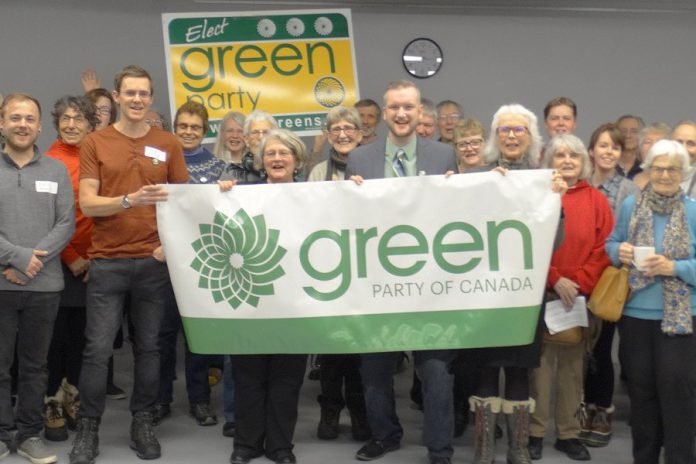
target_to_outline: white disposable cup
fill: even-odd
[[[645,268],[643,267],[643,263],[646,258],[655,254],[655,247],[651,246],[634,246],[634,261],[633,263],[639,271],[645,271]]]

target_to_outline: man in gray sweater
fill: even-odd
[[[47,378],[47,356],[63,283],[60,254],[74,232],[74,198],[69,177],[63,164],[40,153],[35,144],[41,129],[41,112],[39,103],[33,97],[23,94],[9,94],[0,109],[0,128],[5,137],[0,162],[0,305],[0,315],[0,458],[9,455],[12,436],[10,431],[15,421],[10,400],[11,369],[16,341],[18,361],[18,397],[16,417],[18,453],[33,462],[50,463],[57,461],[57,457],[49,451],[39,435],[43,427],[42,410]]]

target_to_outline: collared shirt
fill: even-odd
[[[625,177],[631,181],[638,173],[642,172],[641,166],[641,161],[638,159],[636,159],[633,165],[626,174],[623,169],[620,165],[617,165],[615,169],[621,175]]]
[[[615,210],[617,198],[622,181],[624,178],[622,175],[615,171],[615,175],[611,178],[607,180],[601,185],[597,187],[599,191],[603,193],[606,196],[612,210]]]
[[[404,150],[405,156],[402,160],[406,176],[416,176],[416,157],[417,137],[414,136],[408,144],[402,147],[396,146],[388,137],[386,141],[385,166],[385,178],[391,178],[398,177],[394,169],[393,163],[398,149]]]

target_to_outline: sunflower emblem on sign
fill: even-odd
[[[226,301],[235,310],[244,302],[256,308],[261,296],[274,294],[273,282],[285,274],[279,263],[287,251],[278,245],[279,230],[267,229],[263,215],[251,217],[241,208],[234,216],[230,217],[217,211],[212,224],[199,224],[200,237],[191,244],[197,255],[190,265],[199,275],[198,287],[210,290],[215,302]]]
[[[327,76],[318,80],[314,87],[315,100],[323,106],[327,108],[332,108],[342,103],[346,95],[345,89],[342,83],[336,78]]]

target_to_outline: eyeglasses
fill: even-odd
[[[177,130],[184,131],[189,130],[189,129],[193,132],[198,132],[203,130],[203,127],[200,125],[191,125],[184,123],[180,123],[176,125]]]
[[[458,121],[461,117],[461,115],[457,113],[452,113],[450,114],[446,114],[440,115],[439,114],[438,119],[442,121]]]
[[[251,132],[250,130],[250,135],[257,137],[262,137],[270,132],[269,130],[252,130]]]
[[[502,126],[497,129],[498,135],[503,135],[507,136],[512,132],[516,136],[521,136],[528,132],[528,128],[524,126]]]
[[[458,142],[455,144],[456,148],[460,150],[464,150],[468,148],[477,149],[481,147],[483,143],[483,139],[478,139],[476,140],[468,141],[464,141]]]
[[[81,115],[75,116],[62,115],[60,119],[60,122],[66,124],[70,124],[68,123],[73,122],[76,124],[82,124],[85,122],[85,118]]]
[[[286,158],[293,156],[293,152],[289,150],[279,150],[277,151],[274,150],[270,151],[264,152],[264,156],[271,158],[275,157]]]
[[[106,116],[111,114],[112,110],[110,106],[97,106],[96,109],[97,114],[100,114]]]
[[[682,170],[681,168],[673,167],[667,167],[651,166],[650,169],[651,173],[661,176],[666,172],[670,177],[674,177],[678,175]]]
[[[329,132],[333,135],[338,136],[342,132],[343,132],[347,135],[351,135],[356,133],[358,129],[356,127],[352,126],[334,126],[329,129]]]
[[[160,119],[145,119],[145,123],[152,127],[156,127],[163,128],[164,124],[164,120]]]
[[[129,98],[134,98],[137,96],[141,98],[142,99],[146,99],[150,98],[153,94],[149,91],[148,91],[140,90],[142,91],[130,90],[126,90],[124,91],[120,91],[119,93]]]

